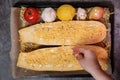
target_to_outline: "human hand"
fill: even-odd
[[[73,49],[74,54],[79,61],[81,65],[87,72],[91,73],[95,71],[96,70],[100,70],[101,68],[98,62],[96,55],[93,51],[90,50],[85,48],[76,47],[74,48]]]
[[[81,65],[87,72],[91,73],[92,76],[97,80],[113,80],[112,77],[105,73],[101,68],[98,62],[95,52],[94,52],[90,50],[85,48],[75,47],[73,49],[74,54],[79,61]]]

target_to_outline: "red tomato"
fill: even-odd
[[[38,21],[40,17],[40,14],[38,10],[34,8],[27,8],[25,11],[24,16],[25,20],[30,23],[34,23]]]
[[[104,13],[104,8],[100,7],[96,7],[92,8],[92,9],[89,14],[89,19],[92,19],[99,20],[103,17]]]

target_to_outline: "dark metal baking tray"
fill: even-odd
[[[64,1],[60,2],[61,1],[53,1],[55,2],[49,1],[38,1],[30,2],[26,1],[18,2],[13,5],[13,7],[17,7],[20,8],[21,6],[28,7],[33,7],[40,8],[51,7],[56,8],[63,4],[68,4],[72,5],[76,8],[78,7],[87,8],[96,6],[100,6],[105,7],[110,9],[110,12],[114,12],[114,6],[111,1],[103,1],[93,2],[77,1],[72,0],[68,2]],[[25,70],[17,67],[16,70],[17,72],[17,76],[20,77],[32,76],[36,76],[38,75],[44,77],[49,77],[47,76],[52,77],[90,77],[91,75],[85,71],[84,72],[83,70],[81,75],[81,71],[67,71],[63,72],[57,71],[48,71],[42,72],[42,75],[40,71],[35,71],[27,70],[25,73]],[[114,15],[113,13],[110,17],[111,29],[111,51],[110,56],[112,68],[112,72],[113,70],[113,66],[114,68],[113,64],[114,60],[113,62],[113,54],[114,46],[113,48],[114,44],[113,42],[114,35],[113,37],[114,31]],[[21,74],[22,73],[24,74]],[[30,73],[32,74],[29,74]]]

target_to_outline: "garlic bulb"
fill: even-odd
[[[86,19],[87,15],[86,10],[82,8],[78,8],[77,12],[76,16],[77,14],[77,20],[82,20]]]
[[[41,16],[41,17],[43,20],[43,21],[47,22],[51,22],[55,20],[56,18],[56,12],[53,8],[49,7],[50,8],[45,8],[42,13]]]

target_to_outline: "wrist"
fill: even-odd
[[[97,80],[113,80],[111,77],[100,68],[101,69],[96,70],[90,74]]]
[[[95,69],[89,73],[92,73],[90,74],[94,76],[98,74],[101,74],[103,70],[100,68],[96,68],[98,69]]]
[[[97,67],[88,71],[91,75],[96,75],[96,73],[99,73],[103,71],[100,66],[97,66]]]

